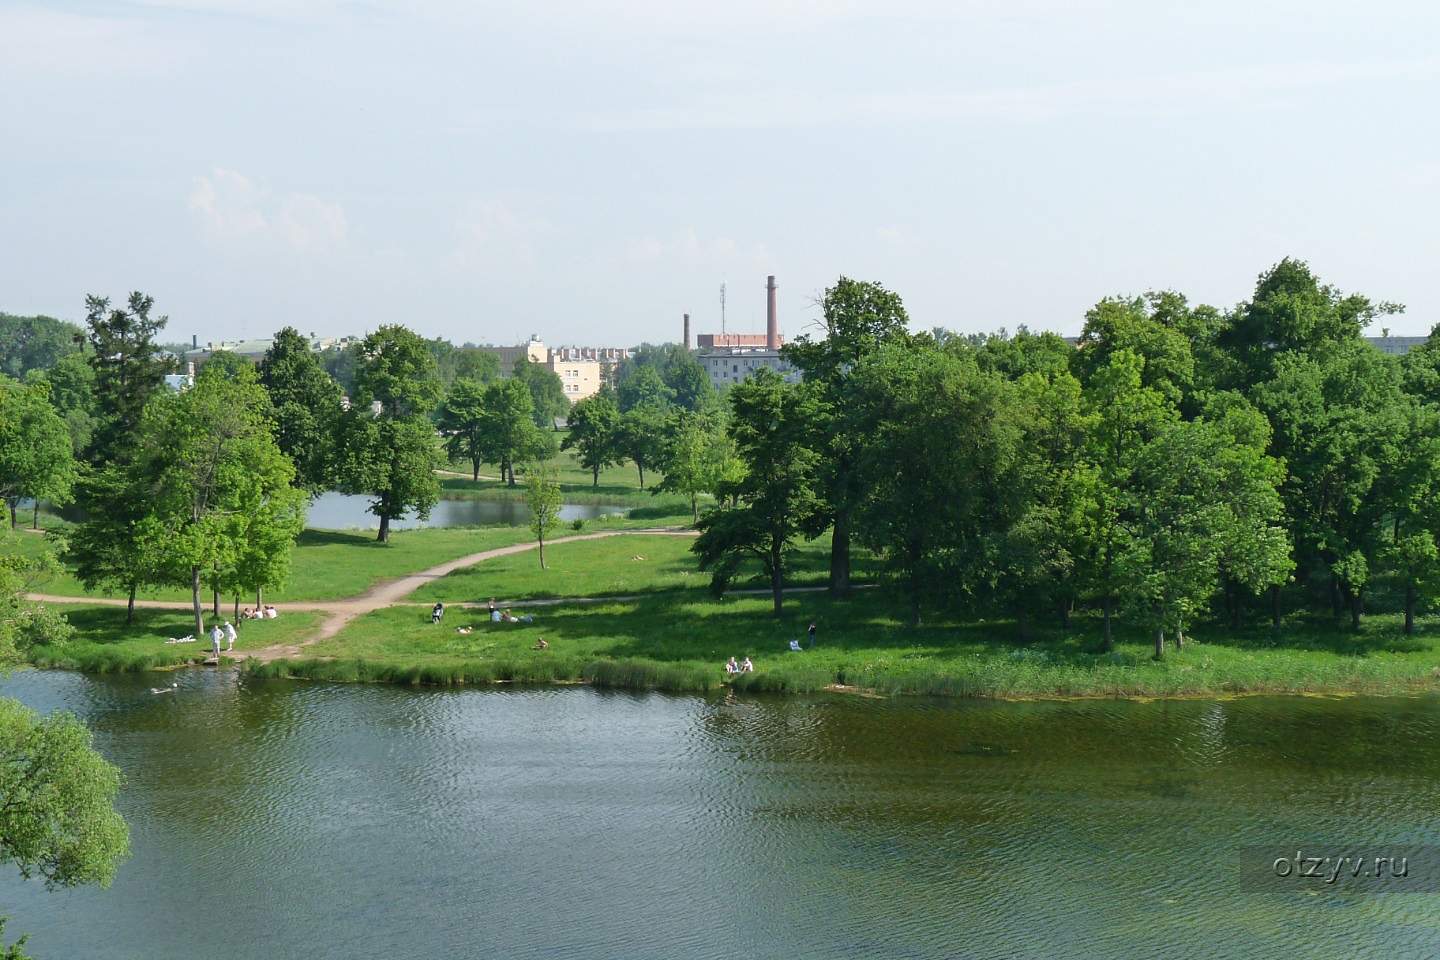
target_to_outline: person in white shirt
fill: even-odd
[[[265,609],[265,618],[273,619],[278,616],[278,612],[274,606],[267,606]]]
[[[227,648],[227,652],[232,651],[235,643],[238,637],[235,626],[227,620],[224,625],[224,630],[228,643]]]
[[[752,660],[747,656],[742,662],[740,666],[740,672],[754,672],[754,666]]]
[[[739,672],[740,669],[735,658],[733,656],[726,662],[725,669],[728,675],[733,675]]]
[[[218,662],[221,652],[221,644],[226,633],[218,623],[212,627],[211,633],[212,649],[214,657]]]

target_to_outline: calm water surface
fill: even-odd
[[[0,883],[0,906],[40,958],[685,958],[1432,957],[1440,953],[1440,894],[1322,890],[1243,878],[1236,858],[1247,845],[1440,843],[1440,701],[1248,699],[1229,702],[1004,704],[830,699],[755,700],[605,693],[583,688],[506,691],[436,691],[237,680],[223,673],[180,673],[178,694],[151,697],[152,678],[25,672],[4,681],[3,691],[40,709],[71,708],[93,725],[100,749],[126,772],[122,807],[132,826],[135,852],[112,889],[49,893],[7,875]]]
[[[432,510],[428,521],[419,521],[411,517],[390,523],[393,530],[420,527],[461,527],[491,525],[523,525],[529,521],[530,511],[523,502],[471,499],[440,499]],[[311,528],[339,530],[348,529],[378,529],[379,519],[369,511],[370,497],[328,492],[314,499],[307,513],[306,525]],[[562,504],[559,518],[566,522],[577,519],[589,520],[608,514],[623,514],[627,512],[625,506],[582,504]]]

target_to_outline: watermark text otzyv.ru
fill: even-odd
[[[1337,887],[1363,886],[1406,891],[1440,891],[1440,848],[1427,846],[1406,846],[1344,847],[1315,844],[1274,847],[1252,847],[1244,851],[1245,872],[1272,885],[1277,883]]]

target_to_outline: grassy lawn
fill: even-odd
[[[167,638],[192,635],[194,625],[189,612],[137,608],[134,625],[125,626],[125,608],[104,606],[62,605],[61,609],[77,632],[64,646],[34,648],[28,658],[37,666],[84,670],[88,672],[123,672],[162,668],[204,660],[211,650],[208,637],[198,638],[194,644],[166,645]],[[282,614],[277,619],[239,623],[239,635],[232,658],[239,659],[243,652],[302,639],[317,627],[321,613],[296,611]]]
[[[472,553],[533,539],[528,527],[432,528],[392,532],[390,544],[377,544],[373,532],[305,530],[297,542],[287,583],[283,587],[265,592],[267,602],[335,600],[360,594],[378,582],[421,570]],[[684,523],[689,517],[652,519],[648,516],[585,522],[584,532]],[[90,595],[72,574],[66,573],[36,585],[36,591],[80,598]],[[145,588],[136,595],[141,599],[185,601],[190,598],[188,590],[176,587]],[[31,552],[43,549],[44,537],[22,533],[16,537],[20,549]],[[556,537],[575,532],[566,525]]]
[[[652,495],[651,489],[664,478],[659,471],[647,469],[645,490],[640,490],[638,470],[630,463],[608,467],[600,471],[597,486],[590,472],[580,466],[574,450],[562,451],[550,464],[555,467],[565,501],[577,504],[609,504],[646,509],[659,509],[675,515],[689,514],[688,499],[674,494]],[[444,477],[441,482],[444,496],[454,498],[472,497],[488,499],[524,499],[524,465],[517,467],[517,486],[512,488],[498,480],[498,467],[483,465],[481,471],[481,480],[477,482],[467,479],[471,469],[468,463],[451,463],[450,469],[467,474],[466,478]]]
[[[540,570],[538,555],[532,552],[503,557],[455,572],[423,586],[408,598],[419,601],[482,602],[491,596],[503,600],[620,595],[679,590],[708,590],[710,575],[698,571],[695,555],[691,551],[693,537],[636,536],[558,544],[546,549],[547,570]],[[818,585],[827,582],[829,537],[802,544],[791,556],[792,566],[786,581],[791,585]],[[735,588],[768,587],[757,560]],[[865,556],[858,556],[855,577],[862,580],[866,574]]]
[[[434,627],[423,609],[394,607],[355,620],[338,636],[308,649],[306,661],[267,665],[263,673],[335,679],[439,683],[515,681],[585,681],[605,685],[686,690],[720,686],[725,658],[753,656],[757,671],[736,681],[737,688],[777,691],[809,691],[840,683],[886,693],[983,697],[1142,696],[1222,695],[1236,693],[1415,693],[1440,687],[1440,620],[1429,618],[1415,638],[1402,637],[1395,616],[1371,616],[1360,635],[1323,623],[1294,619],[1274,638],[1264,628],[1228,637],[1218,628],[1199,628],[1185,649],[1154,663],[1148,641],[1133,632],[1121,631],[1116,652],[1098,653],[1099,623],[1082,618],[1071,631],[1040,631],[1029,644],[1018,643],[1013,622],[937,622],[915,629],[905,626],[900,608],[878,593],[837,602],[817,593],[787,599],[785,617],[772,618],[768,598],[714,598],[687,591],[632,600],[536,609],[533,625],[489,624],[479,612],[456,612]],[[788,640],[802,639],[811,618],[819,624],[819,641],[813,652],[789,653]],[[549,651],[531,649],[541,635],[551,644]],[[457,626],[474,624],[470,635],[456,634]]]

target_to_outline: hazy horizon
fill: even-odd
[[[1440,100],[1440,9],[1414,2],[1162,5],[1128,0],[981,2],[738,2],[693,10],[649,0],[521,5],[433,0],[411,4],[311,0],[0,3],[0,121],[13,140],[0,163],[0,311],[81,319],[84,295],[147,291],[170,321],[165,340],[261,338],[286,325],[332,337],[396,322],[455,341],[512,343],[533,333],[554,344],[620,345],[678,340],[684,311],[696,332],[719,331],[719,284],[727,283],[730,331],[763,332],[765,275],[777,275],[781,329],[793,337],[817,316],[813,299],[840,274],[882,282],[903,295],[916,327],[975,332],[1022,325],[1074,335],[1097,298],[1167,288],[1224,308],[1248,296],[1259,273],[1286,255],[1305,259],[1328,284],[1409,307],[1382,322],[1395,334],[1424,335],[1440,320],[1440,148],[1434,103]]]

